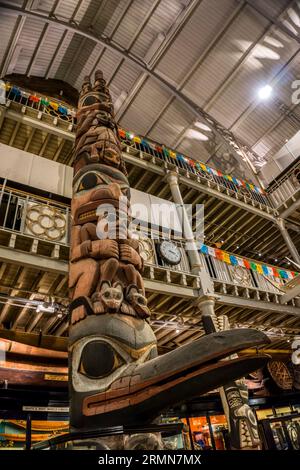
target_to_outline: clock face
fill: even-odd
[[[179,249],[176,244],[170,241],[164,240],[166,241],[162,241],[159,247],[160,252],[161,256],[168,264],[172,265],[176,265],[180,263],[181,259],[181,253]]]

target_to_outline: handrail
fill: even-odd
[[[245,182],[229,175],[224,175],[219,171],[206,166],[203,162],[194,160],[168,149],[163,145],[153,144],[152,146],[149,141],[143,138],[137,137],[130,139],[131,133],[126,132],[119,127],[119,136],[122,143],[145,153],[160,160],[167,162],[191,173],[195,174],[222,186],[226,189],[243,195],[265,206],[273,208],[272,203],[262,191],[251,183]],[[48,98],[42,98],[37,95],[31,95],[18,87],[6,84],[7,88],[7,99],[42,112],[72,123],[72,127],[76,125],[76,118],[74,110],[70,110],[57,100],[53,100],[49,101]]]

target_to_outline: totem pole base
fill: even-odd
[[[162,441],[162,434],[171,435],[182,433],[183,423],[175,423],[173,424],[161,424],[159,425],[153,424],[142,426],[135,426],[129,427],[117,426],[101,428],[90,431],[76,431],[61,435],[45,441],[39,442],[33,445],[32,450],[41,450],[45,449],[60,450],[153,450],[166,450],[170,448]]]

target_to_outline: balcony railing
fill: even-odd
[[[300,183],[299,176],[296,176],[296,169],[300,168],[300,163],[298,162],[291,168],[281,177],[276,180],[268,190],[269,199],[273,201],[274,207],[278,208],[290,199],[295,199],[296,194],[300,192]]]
[[[7,232],[24,236],[28,239],[46,242],[49,244],[69,247],[70,225],[70,211],[69,207],[56,202],[41,198],[12,189],[2,187],[0,194],[0,228]],[[280,288],[284,283],[283,279],[270,275],[266,276],[250,269],[245,268],[239,265],[231,265],[209,254],[199,253],[202,263],[210,277],[214,280],[216,289],[220,293],[231,293],[236,296],[242,292],[247,298],[261,298],[258,292],[268,293],[277,295],[282,293]],[[145,263],[145,274],[149,279],[196,288],[200,287],[200,279],[191,273],[188,256],[184,246],[184,240],[173,240],[177,245],[181,255],[181,260],[176,266],[168,264],[160,255],[159,247],[161,239],[140,237],[140,251]],[[264,298],[268,301],[268,294]]]
[[[25,107],[37,110],[37,111],[51,116],[56,117],[72,124],[75,124],[76,120],[76,110],[68,108],[65,104],[55,99],[49,99],[45,96],[39,96],[35,94],[27,92],[14,85],[6,84],[6,100],[15,102],[20,104]]]
[[[255,205],[259,205],[263,208],[273,208],[272,202],[264,192],[259,188],[251,183],[241,180],[230,175],[224,175],[219,171],[209,167],[200,161],[196,161],[168,149],[163,145],[152,143],[142,137],[130,138],[131,134],[119,128],[119,134],[123,147],[131,149],[131,154],[136,155],[140,152],[149,157],[155,163],[159,165],[164,162],[186,172],[191,175],[195,175],[203,181],[216,186],[217,190],[226,191],[230,196],[243,198],[247,203],[251,202]],[[6,85],[6,98],[27,108],[33,109],[38,112],[70,123],[70,129],[72,130],[76,124],[75,110],[67,108],[64,103],[62,103],[57,100],[29,93],[15,86]]]
[[[61,245],[68,245],[69,241],[69,207],[24,193],[2,187],[0,194],[0,227],[6,230],[27,236]]]
[[[219,191],[223,192],[236,199],[244,200],[245,202],[268,212],[274,211],[273,206],[267,195],[257,193],[246,186],[241,186],[223,177],[203,170],[200,165],[192,166],[187,160],[181,159],[175,159],[168,156],[163,153],[145,146],[141,143],[131,142],[121,138],[123,150],[134,156],[138,157],[142,154],[142,160],[149,160],[153,163],[160,166],[164,164],[171,168],[177,168],[180,173],[186,174],[198,178],[200,182],[209,186],[214,187]]]

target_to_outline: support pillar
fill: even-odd
[[[259,438],[257,421],[254,413],[248,403],[248,391],[242,379],[238,381],[232,381],[220,388],[219,391],[222,404],[227,420],[229,428],[230,443],[231,449],[240,450],[259,450],[261,442]],[[216,332],[229,329],[229,324],[228,317],[224,315],[217,317],[214,310],[217,295],[203,295],[198,300],[198,307],[201,312],[204,329],[206,334],[210,334]],[[234,359],[238,355],[233,355],[228,359]]]
[[[175,172],[168,171],[166,177],[167,181],[169,184],[173,200],[173,201],[180,210],[177,211],[183,230],[183,235],[186,241],[188,248],[187,253],[191,268],[192,273],[200,276],[202,293],[205,294],[213,294],[214,290],[213,282],[202,263],[199,254],[192,229],[182,197],[178,181],[178,174]]]
[[[0,129],[1,129],[3,124],[6,112],[6,108],[0,106]],[[0,103],[1,105],[1,101]]]
[[[284,219],[278,217],[277,222],[278,226],[284,240],[289,250],[294,261],[298,264],[300,264],[300,256],[297,249],[294,244],[290,236],[286,227]]]

